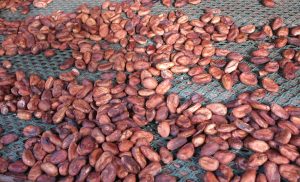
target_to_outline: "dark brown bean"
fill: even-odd
[[[267,77],[266,77],[262,79],[262,86],[267,90],[271,92],[277,92],[279,91],[279,87],[275,81]]]
[[[175,138],[171,140],[167,143],[167,148],[170,150],[175,150],[179,148],[185,144],[186,142],[187,144],[187,139],[182,137],[178,137],[176,138]]]
[[[7,145],[14,142],[18,140],[19,137],[15,134],[13,133],[9,133],[11,134],[7,134],[1,137],[0,141],[3,145]]]
[[[253,86],[257,85],[258,81],[256,75],[254,73],[248,72],[244,72],[242,73],[241,73],[239,77],[240,81],[246,85]]]
[[[275,3],[274,0],[262,0],[263,5],[270,8],[274,8],[275,7]]]
[[[217,170],[218,166],[219,168],[219,164],[218,160],[215,159],[211,157],[205,156],[203,157],[201,157],[198,162],[199,162],[200,167],[207,171],[213,171]]]
[[[188,143],[186,144],[182,147],[180,149],[177,153],[177,158],[181,160],[187,160],[191,158],[194,154],[194,147],[192,143]]]

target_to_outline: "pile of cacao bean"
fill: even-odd
[[[240,27],[236,25],[231,17],[220,15],[218,9],[209,9],[200,18],[191,20],[181,11],[170,12],[166,14],[152,15],[151,8],[138,1],[121,3],[105,1],[101,6],[91,7],[82,4],[74,13],[55,12],[48,16],[29,17],[23,21],[14,21],[0,20],[0,32],[5,38],[0,47],[0,56],[7,56],[44,54],[46,58],[52,57],[58,51],[72,50],[71,57],[65,60],[59,67],[63,72],[55,77],[42,78],[38,73],[27,75],[22,70],[10,71],[13,65],[13,59],[1,61],[0,74],[0,112],[4,115],[14,112],[20,120],[31,120],[34,116],[46,123],[55,125],[54,129],[43,131],[39,126],[29,125],[23,129],[23,135],[27,138],[21,158],[17,161],[11,161],[3,157],[0,158],[0,173],[33,181],[96,181],[156,182],[176,181],[181,179],[161,171],[164,165],[172,164],[173,160],[189,161],[193,157],[198,157],[198,164],[205,172],[201,180],[206,182],[241,181],[278,182],[282,180],[297,182],[300,178],[300,158],[299,154],[300,140],[300,106],[281,106],[275,103],[263,103],[259,101],[269,93],[280,92],[280,86],[268,75],[278,72],[287,80],[296,78],[300,60],[300,25],[293,27],[287,27],[279,16],[269,25],[257,27],[251,24]],[[225,103],[207,103],[204,95],[195,94],[184,100],[176,93],[170,92],[174,78],[183,74],[188,74],[194,84],[208,84],[214,79],[220,81],[226,90],[233,90],[235,84],[240,82],[250,87],[260,85],[258,89],[238,95],[236,99]],[[216,42],[231,42],[242,43],[248,41],[259,41],[257,50],[251,53],[251,59],[247,60],[240,53],[215,47]],[[158,135],[167,140],[167,144],[156,150],[151,146],[156,136],[143,128],[150,124],[155,124]],[[1,137],[0,148],[18,140],[19,136],[12,132]],[[84,71],[93,73],[101,71],[101,76],[94,81],[86,79],[78,81],[77,77]],[[293,47],[283,51],[281,60],[271,60],[268,55],[276,49],[282,48],[287,45]],[[245,158],[236,154],[241,150],[251,150],[251,157]],[[233,162],[242,174],[236,174],[230,166]],[[249,62],[260,69],[258,73],[253,72]],[[120,49],[114,49],[113,44],[120,44]]]
[[[161,0],[161,2],[164,6],[171,7],[172,5],[177,8],[179,8],[183,7],[188,4],[195,5],[196,5],[202,2],[202,0],[174,0],[176,1],[168,0]],[[274,8],[276,5],[275,1],[273,0],[259,0],[264,6],[270,8]],[[141,3],[145,5],[153,4],[153,0],[141,0]],[[154,0],[155,3],[158,0]]]
[[[0,3],[0,10],[5,9],[9,10],[12,12],[18,12],[16,11],[20,10],[20,13],[24,15],[28,14],[30,11],[30,7],[31,3],[34,7],[39,8],[45,8],[54,0],[1,0]]]
[[[28,14],[30,11],[30,6],[32,3],[34,7],[39,8],[45,8],[54,0],[3,0],[1,1],[0,2],[0,10],[3,9],[7,9],[11,11],[11,12],[15,12],[21,9],[20,13],[23,14]],[[196,5],[202,2],[202,0],[175,0],[174,2],[171,0],[161,0],[161,2],[164,6],[169,7],[174,6],[175,8],[179,8],[183,7],[188,4],[195,5]],[[140,0],[139,2],[144,6],[153,6],[159,1],[157,0]],[[276,4],[274,0],[262,0],[261,3],[265,6],[270,8],[274,8]]]
[[[4,0],[0,1],[0,10],[5,9],[12,11],[10,12],[14,12],[18,11],[19,8],[22,11],[19,13],[24,14],[28,14],[30,11],[30,5],[32,4],[33,0],[24,1],[22,0]]]

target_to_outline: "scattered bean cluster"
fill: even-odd
[[[53,0],[17,0],[4,0],[0,1],[0,10],[3,9],[7,9],[11,11],[11,12],[15,12],[19,10],[20,10],[20,13],[24,15],[24,14],[28,14],[30,11],[30,5],[32,4],[34,7],[39,8],[46,8]]]
[[[173,5],[174,7],[179,8],[180,8],[188,4],[196,5],[201,3],[203,1],[201,0],[174,0],[176,1],[168,0],[162,0],[161,3],[165,6],[169,7]],[[259,0],[262,4],[263,5],[266,7],[270,8],[274,8],[276,5],[275,1],[273,0]],[[148,4],[152,1],[147,0],[144,0],[140,1],[145,3],[143,4]]]
[[[30,10],[30,5],[32,4],[33,0],[24,1],[22,0],[4,0],[0,1],[0,10],[5,9],[7,9],[11,11],[11,12],[15,12],[19,9],[21,10],[20,14],[28,14]]]
[[[12,21],[0,20],[0,31],[5,37],[0,49],[0,56],[8,56],[43,53],[49,58],[55,55],[56,50],[72,49],[72,55],[60,66],[60,70],[68,70],[55,77],[42,78],[37,74],[32,74],[27,77],[23,71],[9,72],[12,65],[9,60],[3,61],[0,70],[0,111],[3,115],[13,112],[21,120],[29,120],[35,117],[47,123],[56,125],[53,129],[44,131],[38,126],[29,125],[23,129],[23,135],[28,138],[20,161],[9,161],[0,157],[0,173],[34,181],[113,181],[120,180],[128,182],[141,181],[177,181],[176,177],[161,172],[162,164],[170,164],[174,159],[189,160],[194,156],[199,157],[199,166],[207,172],[203,176],[204,182],[225,181],[270,181],[279,182],[282,178],[292,182],[300,181],[300,159],[299,155],[300,139],[299,133],[300,123],[300,108],[295,106],[282,107],[276,103],[266,104],[259,102],[268,92],[280,92],[280,86],[267,75],[279,71],[285,79],[294,79],[300,63],[300,51],[290,48],[283,51],[281,60],[272,60],[268,57],[271,51],[289,45],[300,46],[300,26],[290,27],[285,26],[283,19],[278,17],[269,25],[258,28],[253,25],[237,26],[230,16],[219,16],[219,10],[209,10],[198,19],[190,20],[188,16],[179,11],[156,15],[151,15],[151,9],[139,1],[116,3],[106,1],[100,6],[90,8],[86,5],[82,5],[73,13],[54,12],[53,15],[32,17],[22,21]],[[219,80],[226,90],[232,90],[234,85],[239,82],[249,86],[261,85],[262,87],[250,92],[240,94],[235,100],[227,103],[206,103],[203,96],[196,94],[182,102],[178,94],[170,92],[174,77],[181,74],[188,74],[194,84],[207,84],[214,79]],[[257,74],[253,72],[242,54],[224,49],[216,48],[215,43],[224,41],[240,43],[247,41],[261,41],[257,50],[252,52],[249,61],[255,65],[263,65]],[[141,128],[153,122],[157,123],[157,133],[168,141],[166,146],[160,147],[159,151],[154,150],[151,145],[155,135]],[[99,79],[92,81],[84,79],[80,82],[76,80],[82,70],[102,73]],[[0,138],[1,148],[17,140],[17,134],[10,133]],[[249,158],[238,156],[234,151],[247,149],[253,152]],[[239,170],[244,171],[242,175],[236,175],[228,164],[234,162]],[[113,49],[110,44],[120,44],[120,49]],[[271,43],[263,41],[268,37],[273,39]],[[199,147],[200,153],[195,152]]]
[[[20,0],[2,0],[0,3],[0,9],[7,9],[11,11],[11,12],[15,12],[19,9],[21,9],[21,14],[28,14],[30,11],[30,6],[32,3],[34,7],[39,8],[45,8],[54,0],[26,0],[28,1]],[[176,1],[168,0],[161,0],[161,2],[164,6],[169,7],[173,6],[177,8],[179,8],[183,7],[188,4],[195,5],[199,4],[203,1],[201,0],[174,0]],[[266,7],[273,8],[277,5],[276,4],[274,0],[261,0],[262,5]],[[142,0],[138,1],[144,6],[152,7],[154,4],[158,2],[158,0]]]

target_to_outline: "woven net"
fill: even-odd
[[[259,26],[266,24],[275,17],[279,16],[283,18],[287,26],[294,26],[300,24],[300,0],[278,0],[276,8],[269,8],[262,6],[258,0],[204,0],[198,5],[187,5],[180,9],[192,18],[199,18],[203,13],[205,8],[217,8],[221,10],[221,15],[231,16],[238,26],[249,24],[253,24]],[[183,98],[188,98],[194,93],[202,94],[207,99],[206,102],[227,102],[233,99],[240,93],[258,88],[259,86],[250,87],[240,83],[235,85],[232,91],[226,91],[221,85],[219,81],[214,81],[206,85],[202,85],[192,84],[188,75],[175,76],[173,83],[173,88],[168,92],[176,92]],[[6,59],[12,60],[13,66],[12,71],[20,69],[24,70],[28,74],[37,73],[44,78],[48,76],[57,76],[61,71],[58,66],[66,59],[70,57],[72,51],[57,51],[55,56],[47,59],[43,54],[8,57],[0,57],[0,62]],[[0,153],[3,156],[12,160],[19,159],[22,151],[25,139],[22,134],[22,130],[25,126],[30,124],[37,125],[44,129],[48,129],[54,126],[43,123],[39,120],[33,119],[30,121],[21,121],[13,114],[4,115],[0,115],[0,125],[5,130],[4,134],[9,133],[15,133],[19,135],[19,140],[5,147]],[[298,71],[296,78],[287,82],[280,74],[275,73],[270,75],[281,87],[280,93],[268,93],[262,102],[268,103],[275,102],[281,105],[293,105],[300,106],[300,72]],[[23,19],[27,17],[41,14],[47,15],[54,11],[61,10],[68,12],[72,11],[81,4],[86,3],[91,6],[100,5],[102,1],[90,0],[55,0],[45,9],[37,9],[33,7],[28,15],[24,16],[17,13],[12,13],[6,10],[0,11],[0,17],[9,20]],[[175,160],[170,164],[164,167],[163,171],[175,176],[182,181],[190,180],[193,181],[199,181],[204,172],[198,165],[198,160],[199,148],[192,159],[188,161]],[[249,41],[240,44],[224,42],[216,44],[216,47],[225,48],[240,53],[245,56],[244,61],[252,67],[254,72],[258,72],[256,67],[248,62],[250,52],[256,48],[258,42]],[[156,135],[152,146],[157,149],[161,146],[165,146],[168,139],[162,139],[156,132],[156,124],[152,123],[144,128]],[[174,10],[176,9],[163,7],[158,1],[152,9],[152,13],[157,14]],[[82,71],[79,79],[86,78],[93,80],[98,79],[101,73],[89,73],[86,71]],[[278,49],[270,54],[270,58],[275,60],[281,58],[280,54],[283,49],[289,48],[300,49],[293,46],[287,46],[282,49]],[[252,152],[245,150],[233,151],[242,156],[249,156]],[[237,175],[243,171],[234,171]],[[235,168],[235,164],[230,164],[231,167]],[[4,37],[0,37],[1,42]]]

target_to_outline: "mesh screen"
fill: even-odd
[[[193,18],[197,18],[202,14],[205,8],[217,8],[221,9],[223,15],[227,15],[232,16],[237,25],[254,24],[259,26],[269,22],[273,17],[281,16],[285,21],[286,25],[291,26],[300,24],[300,0],[284,0],[278,1],[276,8],[267,8],[261,5],[258,0],[204,0],[198,5],[188,5],[180,9]],[[258,87],[250,87],[240,83],[235,85],[232,91],[226,91],[217,80],[205,85],[192,84],[188,75],[182,75],[176,76],[173,82],[173,87],[169,92],[177,92],[181,97],[188,98],[193,93],[199,93],[203,95],[207,98],[206,102],[227,102],[243,91],[253,90]],[[34,73],[39,73],[44,79],[48,76],[57,76],[61,71],[57,66],[66,59],[70,57],[71,51],[66,51],[62,52],[58,51],[54,57],[47,59],[43,54],[37,55],[32,55],[8,57],[0,57],[0,61],[7,59],[11,60],[13,64],[12,72],[19,69],[25,70],[27,74]],[[31,124],[38,125],[45,129],[52,127],[35,119],[31,121],[20,121],[13,113],[5,116],[0,115],[0,125],[5,129],[5,133],[14,132],[20,136],[19,140],[5,147],[0,153],[2,155],[13,160],[20,158],[20,154],[23,149],[23,144],[26,138],[22,137],[22,130],[26,125]],[[298,71],[296,79],[287,82],[280,74],[271,74],[270,77],[275,79],[276,82],[281,85],[281,89],[279,93],[268,93],[265,99],[262,101],[268,103],[275,102],[281,105],[295,105],[300,106],[300,74]],[[21,16],[17,13],[14,14],[6,10],[0,11],[0,17],[10,20],[21,19],[40,14],[46,15],[57,10],[62,10],[68,12],[72,11],[82,3],[86,3],[92,6],[101,4],[100,1],[92,0],[55,0],[45,9],[37,9],[32,7],[29,14],[25,16]],[[204,171],[199,168],[198,161],[199,148],[194,157],[189,162],[176,160],[169,165],[164,167],[163,171],[178,177],[182,181],[190,180],[199,181]],[[249,60],[249,52],[256,48],[257,42],[249,41],[241,44],[223,42],[216,45],[218,47],[224,48],[241,53],[246,57],[243,61]],[[144,128],[155,133],[155,141],[152,146],[157,149],[161,146],[165,145],[167,140],[160,138],[156,131],[156,124],[154,123]],[[154,14],[176,10],[173,8],[167,8],[158,3],[151,9]],[[93,80],[99,78],[100,73],[90,73],[83,71],[79,78],[89,78]],[[275,59],[279,59],[282,48],[271,53],[270,58]],[[235,151],[238,155],[246,156],[250,155],[250,151],[245,150]],[[249,63],[252,67],[254,72],[258,70],[254,66]],[[298,50],[300,48],[289,46]],[[234,171],[238,174],[242,171]],[[0,37],[1,42],[4,37]],[[235,164],[230,164],[233,168]]]

